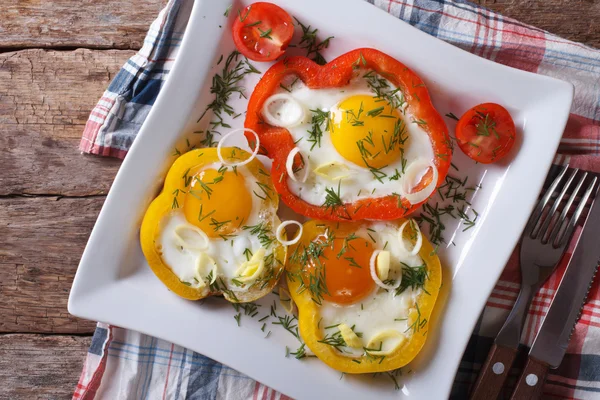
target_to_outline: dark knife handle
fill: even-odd
[[[471,394],[470,400],[496,400],[505,382],[511,367],[517,355],[518,350],[494,344],[480,372],[477,380]]]
[[[545,382],[548,370],[548,365],[530,357],[529,357],[526,365],[521,375],[513,392],[511,400],[540,399],[542,394],[543,387]]]

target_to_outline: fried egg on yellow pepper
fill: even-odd
[[[141,231],[142,250],[153,272],[172,291],[182,297],[193,300],[201,299],[211,295],[222,294],[230,302],[244,302],[256,300],[270,292],[282,273],[285,260],[286,248],[275,239],[275,231],[280,222],[277,216],[278,197],[274,191],[269,174],[260,161],[255,158],[244,165],[232,166],[236,161],[248,159],[251,155],[237,148],[220,148],[223,161],[219,159],[216,148],[205,148],[191,151],[178,158],[168,172],[162,192],[150,205],[143,220]]]
[[[287,279],[289,291],[298,308],[299,331],[306,344],[316,356],[334,369],[347,373],[364,373],[388,371],[402,367],[411,361],[424,345],[429,327],[429,321],[441,284],[441,269],[439,259],[431,245],[422,235],[413,220],[400,220],[393,222],[354,223],[340,223],[313,221],[305,223],[300,241],[291,248],[287,268]]]

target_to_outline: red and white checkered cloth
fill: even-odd
[[[569,81],[575,85],[575,98],[556,162],[569,162],[571,166],[600,172],[600,50],[566,40],[467,2],[442,0],[366,0],[397,17],[432,35],[475,54],[503,64]],[[134,332],[99,323],[74,398],[79,399],[105,398],[110,399],[138,398],[277,399],[285,397],[248,377],[203,356],[167,342]],[[154,101],[172,65],[191,10],[192,0],[171,0],[151,27],[142,50],[125,64],[92,112],[81,142],[82,151],[95,154],[124,157]],[[600,288],[596,281],[576,328],[566,356],[560,368],[550,372],[543,392],[550,398],[600,399]],[[514,254],[488,301],[467,348],[457,374],[451,398],[465,399],[495,337],[517,296],[519,285],[517,258]],[[560,281],[565,264],[550,278],[533,301],[522,339],[523,345],[530,345]],[[511,391],[524,360],[519,358],[510,374],[505,396]]]

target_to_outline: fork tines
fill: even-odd
[[[597,177],[590,173],[576,169],[572,169],[565,166],[560,168],[556,177],[538,203],[527,225],[525,232],[532,239],[541,238],[543,243],[552,243],[553,247],[559,247],[570,237],[585,207],[593,192],[597,182]]]

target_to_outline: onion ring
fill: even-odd
[[[413,219],[409,219],[402,224],[399,228],[398,234],[398,238],[400,245],[405,252],[413,256],[417,255],[422,247],[423,239],[422,234],[420,228],[417,223]],[[417,239],[413,249],[409,251],[406,247],[404,242],[403,233],[406,225],[411,222],[412,220],[411,228],[416,227],[417,235]]]
[[[217,145],[217,155],[219,159],[224,166],[231,167],[237,167],[245,165],[252,161],[257,155],[259,151],[260,147],[260,140],[258,134],[254,130],[247,128],[240,128],[231,131],[224,136],[220,139]],[[225,161],[221,153],[222,143],[229,137],[234,134],[240,132],[249,132],[253,134],[256,139],[256,143],[255,148],[250,157],[245,160],[236,163],[232,163]]]
[[[303,121],[305,116],[305,112],[304,108],[295,98],[288,94],[284,93],[279,93],[271,96],[264,103],[262,110],[262,114],[266,122],[272,126],[288,128],[296,125]],[[276,117],[271,111],[269,107],[277,101],[286,102],[292,105],[292,110],[296,113],[286,113],[286,116],[293,117],[286,121],[286,120]]]
[[[295,156],[300,153],[300,149],[297,147],[293,148],[288,155],[286,162],[286,168],[288,175],[293,181],[297,182],[302,183],[306,182],[309,173],[309,169],[308,160],[301,156],[303,160],[304,164],[304,173],[301,178],[297,178],[295,173],[293,169],[293,164]]]
[[[438,179],[438,171],[435,165],[429,160],[422,158],[410,164],[406,170],[401,183],[400,188],[401,195],[412,204],[417,204],[427,200],[436,188]],[[417,173],[421,171],[424,167],[428,167],[432,168],[433,176],[430,183],[424,188],[417,192],[411,193],[408,191],[412,188],[407,188],[407,185]]]
[[[276,239],[283,245],[288,246],[296,244],[302,236],[303,231],[303,227],[301,223],[297,221],[293,220],[288,220],[281,223],[276,230]],[[282,239],[282,234],[285,228],[290,225],[297,225],[299,229],[294,238],[290,240]]]
[[[401,284],[402,280],[402,275],[392,284],[385,284],[378,276],[376,270],[376,261],[377,257],[382,250],[375,250],[372,255],[370,259],[370,273],[373,280],[378,286],[384,289],[390,290],[394,290],[398,288]]]

